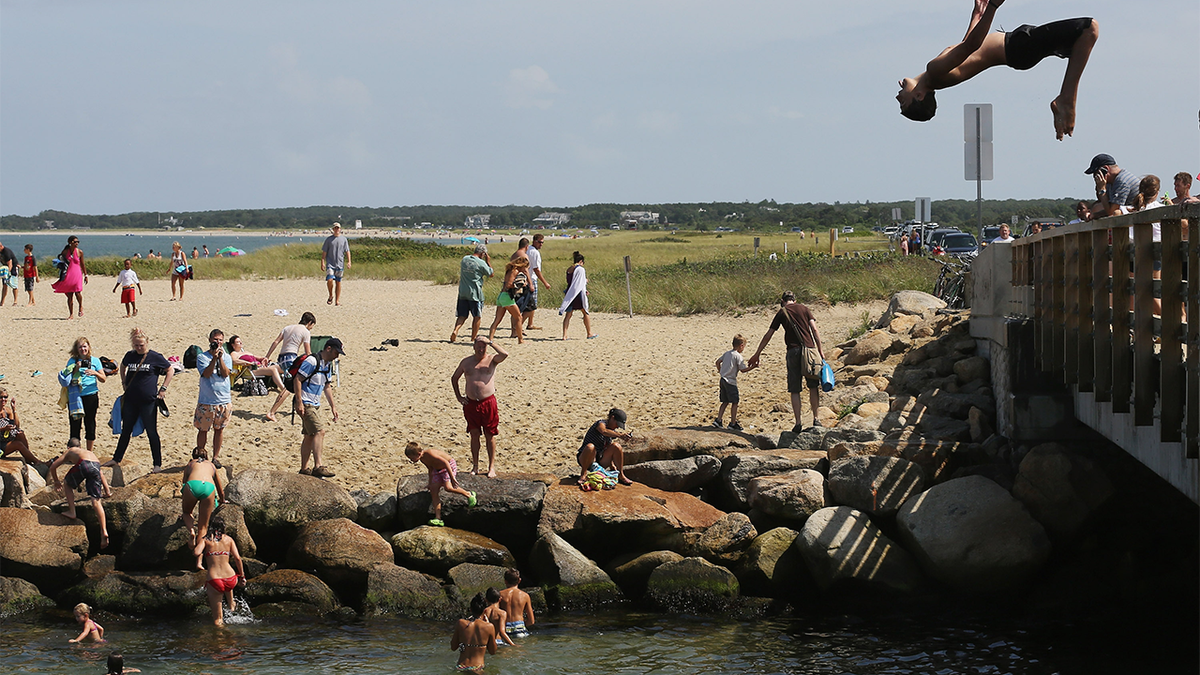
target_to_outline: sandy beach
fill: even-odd
[[[169,281],[144,281],[138,317],[128,320],[112,289],[116,279],[93,275],[85,289],[85,317],[66,321],[66,301],[43,282],[35,289],[36,306],[2,306],[0,316],[4,344],[0,351],[0,382],[13,397],[34,454],[50,459],[64,446],[68,435],[68,414],[57,406],[60,389],[54,374],[65,365],[74,338],[88,336],[94,352],[119,362],[129,348],[128,331],[138,325],[151,336],[150,349],[179,357],[190,344],[205,345],[209,329],[221,328],[227,336],[241,335],[249,352],[262,356],[281,328],[311,310],[318,317],[314,335],[335,335],[344,341],[347,353],[340,361],[340,385],[333,390],[341,421],[327,426],[324,462],[338,474],[332,480],[351,489],[391,490],[398,475],[418,472],[402,455],[409,439],[450,451],[464,471],[470,468],[469,436],[449,381],[456,364],[472,350],[465,341],[449,344],[457,288],[413,281],[363,281],[347,278],[340,307],[327,306],[323,281],[191,281],[182,302],[170,301]],[[511,357],[497,369],[497,391],[500,413],[497,466],[500,473],[536,471],[567,475],[574,466],[574,453],[587,426],[615,405],[628,411],[630,430],[705,424],[716,414],[718,377],[713,364],[739,332],[747,338],[747,359],[771,322],[771,308],[735,316],[649,317],[593,314],[598,339],[586,340],[580,316],[573,317],[569,341],[561,341],[561,320],[555,308],[537,311],[538,326],[520,346],[504,328],[496,336]],[[234,417],[226,430],[221,459],[235,471],[253,467],[296,471],[299,463],[300,426],[282,413],[276,423],[264,418],[275,396],[241,397],[234,391]],[[786,400],[782,334],[776,335],[764,356],[762,368],[741,375],[741,421],[748,431],[790,429],[792,414],[770,411]],[[192,369],[176,375],[167,397],[172,415],[159,421],[165,466],[185,464],[196,439],[192,419],[198,388],[197,372]],[[866,311],[877,317],[887,304],[881,301],[864,305],[813,306],[826,348],[844,339]],[[117,441],[105,424],[121,383],[116,375],[101,385],[96,452],[102,459],[111,456]],[[151,455],[144,435],[133,439],[126,459],[149,465]],[[400,345],[381,352],[367,351],[394,337]],[[484,286],[490,300],[499,288],[493,279]],[[485,307],[484,330],[494,315],[494,305]],[[286,309],[288,317],[275,316],[275,309]],[[561,297],[553,290],[541,299]]]

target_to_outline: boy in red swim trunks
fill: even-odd
[[[445,526],[441,516],[440,490],[444,486],[447,491],[467,497],[469,507],[474,507],[477,503],[476,493],[465,491],[457,481],[457,465],[454,459],[444,452],[422,448],[417,442],[408,442],[404,453],[413,463],[420,462],[427,467],[429,474],[429,488],[435,517],[428,522],[433,526]]]
[[[496,478],[495,461],[495,443],[494,438],[498,431],[498,410],[495,395],[494,375],[496,366],[508,357],[508,353],[486,337],[478,336],[474,342],[474,353],[462,360],[452,376],[452,385],[457,400],[462,404],[468,431],[471,437],[471,447],[473,466],[471,474],[479,474],[480,433],[484,436],[487,448],[488,462],[487,476]],[[458,380],[466,375],[465,396],[461,393]],[[495,354],[488,354],[488,346],[494,347]]]

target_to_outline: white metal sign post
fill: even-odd
[[[977,212],[978,226],[982,229],[982,180],[993,180],[993,142],[992,123],[993,117],[992,104],[965,104],[964,109],[964,139],[965,179],[977,181]]]
[[[627,255],[624,258],[624,263],[627,289],[628,309],[629,317],[632,318],[632,305],[630,281],[631,265],[631,257]]]

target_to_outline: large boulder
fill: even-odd
[[[805,427],[800,433],[789,430],[781,432],[777,449],[808,451],[820,450],[825,436],[831,431],[823,426]],[[828,415],[836,419],[836,414],[822,403],[822,407],[818,409],[818,422],[822,417],[823,411],[827,411]],[[744,457],[747,453],[741,453]]]
[[[278,559],[302,527],[309,522],[342,518],[353,520],[357,515],[357,504],[348,491],[338,485],[318,478],[287,472],[252,469],[238,473],[225,490],[226,501],[242,506],[246,524],[253,537],[268,559]]]
[[[13,577],[0,577],[0,619],[4,619],[26,611],[54,607],[53,601],[41,594],[35,585],[25,580]]]
[[[70,519],[63,515],[37,510],[11,508],[0,508],[0,567],[5,575],[24,579],[42,588],[59,588],[79,576],[89,543],[86,529],[80,521]]]
[[[706,484],[718,475],[722,465],[720,460],[710,455],[698,455],[676,460],[657,460],[625,466],[625,475],[632,480],[660,490],[678,492],[687,492]]]
[[[788,597],[799,592],[804,584],[798,582],[807,576],[803,561],[793,545],[798,535],[798,531],[783,527],[779,527],[760,534],[749,546],[735,570],[738,576],[743,592],[754,595],[772,597]]]
[[[64,605],[81,601],[86,602],[94,607],[115,613],[140,616],[149,613],[156,614],[185,615],[207,605],[204,585],[207,577],[205,572],[164,571],[144,572],[116,571],[99,577],[89,578],[61,593],[60,600]]]
[[[622,600],[622,594],[619,588],[604,571],[564,539],[551,531],[539,537],[530,551],[529,564],[544,588],[550,604],[560,609],[582,609],[593,608]]]
[[[826,505],[825,488],[825,477],[820,473],[810,469],[801,469],[784,474],[758,477],[748,483],[748,502],[751,507],[769,516],[802,522],[812,514]]]
[[[843,357],[843,362],[847,365],[859,365],[883,359],[892,348],[897,336],[892,334],[885,329],[871,331],[858,340],[854,347]]]
[[[371,613],[392,614],[416,619],[449,620],[454,616],[454,608],[440,584],[427,576],[391,563],[376,563],[369,568],[366,585],[365,607]]]
[[[39,474],[22,461],[16,460],[0,460],[0,507],[23,508],[31,508],[32,504],[28,496],[45,486],[43,480],[40,485],[30,486],[29,479],[31,474],[40,478]]]
[[[703,430],[690,428],[686,429],[660,428],[646,432],[623,444],[625,460],[627,466],[658,460],[679,459],[699,455],[714,455],[718,456],[754,447],[753,436],[728,429],[713,429]]]
[[[847,457],[860,456],[898,457],[917,464],[924,470],[928,479],[940,480],[948,476],[951,469],[951,458],[964,446],[961,442],[938,439],[910,429],[904,429],[890,432],[881,440],[861,442],[839,442],[832,444],[828,451],[828,456],[831,463]]]
[[[398,501],[395,493],[389,492],[382,492],[358,501],[357,522],[367,528],[379,531],[389,531],[394,530],[397,520]]]
[[[251,605],[256,607],[265,604],[287,606],[298,604],[310,608],[313,613],[324,614],[338,608],[337,596],[326,584],[314,575],[299,570],[289,569],[277,569],[257,576],[246,583],[245,594]]]
[[[574,485],[558,484],[547,490],[538,527],[539,534],[550,532],[561,536],[580,547],[585,554],[605,561],[622,552],[655,548],[683,549],[687,544],[683,535],[701,532],[716,523],[725,514],[690,494],[677,492],[665,492],[636,483],[631,486],[619,486],[615,489],[596,492],[584,492]]]
[[[501,590],[506,587],[504,576],[508,568],[501,566],[470,563],[463,563],[449,570],[447,575],[462,600],[466,601],[462,608],[466,609],[469,605],[469,600],[477,593],[484,592],[490,587]]]
[[[397,564],[443,577],[453,567],[465,563],[506,567],[515,567],[515,559],[508,549],[488,537],[473,532],[447,527],[424,526],[393,535],[390,542]]]
[[[855,456],[840,459],[831,463],[828,481],[829,490],[836,504],[848,506],[876,515],[893,515],[909,497],[924,490],[926,482],[925,472],[920,466],[904,459],[893,457],[867,456]]]
[[[990,377],[990,365],[986,358],[978,356],[971,357],[959,360],[954,363],[953,369],[959,383],[964,385],[974,381],[987,381]]]
[[[920,317],[947,306],[944,301],[930,294],[913,290],[903,290],[895,293],[889,302],[889,306],[875,326],[882,328],[888,326],[897,316],[908,315]]]
[[[487,532],[488,536],[513,550],[526,550],[531,545],[547,488],[545,481],[536,478],[512,477],[491,478],[462,473],[457,478],[464,489],[476,492],[478,505],[468,508],[466,498],[441,491],[442,520],[451,527],[477,532]],[[411,529],[427,523],[432,517],[427,473],[402,477],[398,480],[396,492],[399,523],[402,529]]]
[[[1036,519],[1053,535],[1063,537],[1073,536],[1090,516],[1115,493],[1112,483],[1102,470],[1087,458],[1071,452],[1058,443],[1044,443],[1031,449],[1021,461],[1012,491],[1013,496],[1022,502]]]
[[[826,458],[826,453],[816,449],[811,450],[783,450],[747,452],[725,458],[722,463],[722,470],[719,481],[723,496],[729,507],[734,510],[744,510],[748,508],[749,484],[751,480],[763,476],[784,474],[803,469],[819,470]],[[816,439],[817,447],[820,448],[820,440]]]
[[[253,558],[257,556],[258,548],[246,524],[244,510],[238,504],[227,503],[219,505],[211,517],[211,522],[219,522],[224,525],[225,532],[233,539],[238,548],[240,556],[244,558]]]
[[[298,569],[311,569],[324,581],[334,588],[355,592],[366,585],[368,574],[375,563],[393,563],[393,549],[377,532],[364,528],[345,518],[310,522],[303,527],[287,553],[287,564]]]
[[[645,597],[655,606],[673,612],[718,612],[728,608],[732,601],[739,596],[739,582],[734,573],[724,567],[715,565],[702,558],[692,557],[658,565],[651,573],[647,583]]]
[[[140,509],[133,513],[125,533],[123,545],[118,555],[117,566],[125,570],[145,570],[171,568],[176,569],[195,569],[195,556],[192,550],[192,535],[182,520],[180,502],[166,499],[147,499]]]
[[[735,512],[726,514],[719,520],[701,534],[694,547],[694,554],[717,564],[728,565],[736,562],[758,534],[749,517],[741,513]]]
[[[128,487],[114,488],[112,497],[106,498],[102,502],[105,513],[110,542],[105,552],[116,553],[122,550],[126,541],[126,535],[130,532],[136,515],[152,500],[143,493]],[[99,521],[91,500],[76,495],[76,513],[82,523],[86,526],[91,547],[88,555],[94,555],[100,551],[100,534]],[[50,508],[61,514],[67,507],[64,499],[57,499],[50,504]],[[176,501],[176,510],[178,510],[178,501]]]
[[[824,590],[846,583],[884,588],[897,591],[912,591],[919,585],[922,577],[919,567],[909,554],[882,534],[865,513],[848,506],[824,508],[809,517],[795,542],[817,586]]]
[[[684,556],[670,550],[663,550],[646,553],[640,555],[630,554],[614,560],[607,570],[611,578],[615,580],[627,596],[635,598],[641,597],[645,592],[647,582],[654,569],[665,563],[683,560]]]
[[[1023,505],[997,484],[983,476],[967,476],[937,485],[907,501],[897,513],[898,532],[910,550],[930,575],[961,590],[985,592],[1002,590],[1016,586],[1040,568],[1050,554],[1050,542],[1042,525],[1032,518]]]

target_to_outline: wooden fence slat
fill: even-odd
[[[1078,305],[1077,309],[1078,331],[1076,341],[1078,345],[1077,361],[1078,365],[1078,387],[1080,392],[1094,392],[1094,346],[1093,333],[1094,329],[1093,256],[1095,251],[1092,233],[1080,233],[1077,237],[1079,253],[1076,262],[1076,274],[1078,285]]]
[[[1065,282],[1064,287],[1063,324],[1063,348],[1064,382],[1069,385],[1078,384],[1079,362],[1079,314],[1080,280],[1078,263],[1080,250],[1079,244],[1080,234],[1071,234],[1064,237],[1065,253],[1063,261]]]
[[[1107,232],[1100,230],[1096,230],[1091,233],[1094,253],[1092,263],[1094,322],[1094,332],[1093,336],[1095,371],[1095,397],[1098,402],[1112,401],[1112,327],[1111,298],[1108,286],[1110,282],[1110,251]]]
[[[1136,426],[1153,426],[1156,398],[1156,383],[1154,337],[1154,317],[1153,276],[1154,257],[1152,247],[1152,225],[1148,223],[1133,227],[1134,239],[1134,421]]]
[[[1042,277],[1043,294],[1042,299],[1042,372],[1053,372],[1058,366],[1054,350],[1055,318],[1057,290],[1056,278],[1054,274],[1054,243],[1058,238],[1046,239],[1040,242]]]
[[[1181,334],[1183,301],[1182,280],[1181,224],[1179,220],[1162,220],[1161,225],[1162,261],[1161,279],[1162,293],[1160,353],[1161,374],[1159,391],[1161,396],[1160,427],[1160,440],[1164,442],[1180,442],[1186,392],[1183,379]]]
[[[1200,224],[1195,217],[1188,220],[1188,277],[1187,324],[1188,328],[1186,376],[1187,384],[1187,428],[1185,445],[1187,457],[1191,459],[1200,459],[1200,283],[1196,276],[1200,268]]]
[[[1113,250],[1111,270],[1112,284],[1112,361],[1113,365],[1112,382],[1112,401],[1114,413],[1130,413],[1130,401],[1132,394],[1133,366],[1129,312],[1131,300],[1128,284],[1130,269],[1129,227],[1113,227],[1112,232],[1112,246]]]

